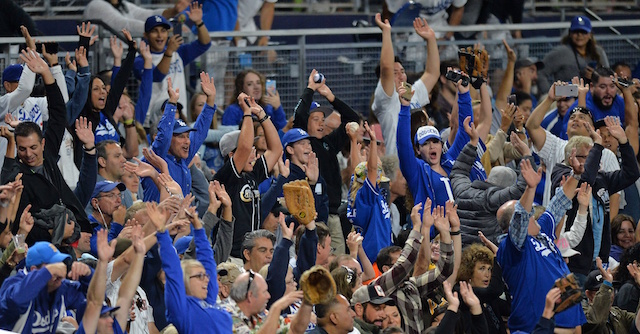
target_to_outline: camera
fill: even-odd
[[[445,78],[456,83],[460,80],[462,80],[462,85],[466,87],[469,83],[469,81],[468,77],[462,75],[462,72],[458,70],[450,70],[446,72]]]
[[[625,88],[629,87],[629,86],[633,85],[633,82],[630,80],[625,78],[621,78],[619,76],[617,80],[619,85]]]

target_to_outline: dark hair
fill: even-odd
[[[620,259],[620,263],[614,275],[614,280],[620,283],[624,283],[628,281],[636,282],[633,277],[629,272],[627,268],[627,264],[634,264],[634,262],[640,262],[640,243],[636,243],[631,247],[625,250],[622,254]]]
[[[586,48],[586,56],[590,58],[599,63],[600,63],[601,59],[600,60],[600,55],[597,51],[597,41],[595,40],[595,36],[591,33],[591,37],[587,43]],[[576,49],[570,36],[571,32],[562,38],[561,43],[569,46],[573,49]]]
[[[276,236],[271,232],[267,230],[263,229],[259,229],[248,233],[245,235],[244,240],[241,247],[241,251],[243,262],[246,263],[247,261],[244,256],[244,250],[248,250],[251,251],[255,245],[255,240],[259,238],[266,238],[270,240],[274,245],[276,242]]]
[[[456,59],[451,59],[447,60],[441,61],[440,66],[440,74],[441,76],[445,76],[449,67],[456,69],[459,69],[459,61]]]
[[[345,266],[341,266],[331,271],[331,275],[333,279],[336,284],[337,293],[345,296],[349,301],[353,295],[353,289],[355,288],[357,279],[356,274],[353,270]]]
[[[323,244],[327,236],[331,236],[328,228],[325,224],[320,222],[316,222],[316,231],[318,238],[318,244]],[[299,251],[300,241],[302,236],[306,231],[305,225],[300,225],[295,232],[295,251],[297,255]]]
[[[630,69],[631,71],[631,66],[627,63],[624,61],[619,61],[615,63],[611,66],[611,69],[615,71],[620,67],[625,67]]]
[[[99,142],[95,145],[97,154],[96,152],[97,159],[102,158],[107,159],[107,153],[106,146],[112,144],[118,144],[119,146],[119,143],[113,140],[104,140]]]
[[[256,101],[258,104],[263,105],[262,97],[264,97],[266,85],[266,79],[264,75],[257,71],[253,69],[248,69],[239,73],[236,77],[234,83],[234,91],[231,97],[230,104],[238,103],[237,98],[241,92],[242,94],[244,87],[244,81],[246,76],[250,73],[252,73],[258,76],[262,86],[262,96],[260,101]]]
[[[392,245],[381,249],[377,255],[376,262],[378,267],[381,272],[384,265],[391,266],[392,266],[391,260],[392,260],[391,254],[402,252],[402,248],[398,246]]]
[[[532,101],[532,99],[531,95],[525,92],[521,91],[515,91],[514,94],[516,97],[516,106],[518,106],[527,100]]]
[[[20,122],[16,127],[14,131],[14,137],[27,137],[34,133],[36,133],[40,142],[43,138],[43,134],[38,124],[35,123],[30,121],[26,121],[24,122]]]
[[[474,271],[476,263],[480,263],[487,264],[493,266],[494,259],[494,255],[492,251],[484,245],[478,243],[474,243],[464,248],[461,255],[461,261],[457,277],[457,281],[466,281],[470,280],[473,276]]]
[[[340,266],[338,265],[343,261],[349,260],[352,259],[352,256],[348,254],[341,254],[337,256],[330,262],[328,270],[331,272]]]
[[[594,84],[598,82],[600,77],[602,77],[609,78],[609,77],[614,75],[616,73],[610,68],[601,66],[597,66],[593,71],[591,80]]]
[[[380,64],[378,64],[375,69],[375,73],[377,78],[379,79],[380,77],[381,68]],[[402,66],[402,62],[401,60],[398,56],[394,56],[394,63],[400,63]]]
[[[404,333],[401,328],[400,328],[396,326],[393,326],[386,328],[383,330],[382,330],[381,334],[402,334]]]
[[[631,224],[635,232],[634,218],[628,215],[624,214],[617,214],[619,215],[615,216],[611,222],[611,234],[612,244],[614,245],[618,245],[619,247],[619,242],[617,238],[617,235],[621,228],[624,221],[628,221],[632,223]]]
[[[330,314],[330,312],[335,306],[339,305],[338,297],[336,296],[330,300],[325,303],[321,304],[316,304],[314,307],[318,322],[318,325],[322,326],[326,324],[324,320],[325,317]]]

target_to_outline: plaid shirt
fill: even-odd
[[[453,271],[454,256],[452,243],[447,244],[440,242],[441,255],[435,269],[430,270],[417,277],[409,277],[412,268],[416,260],[421,244],[421,233],[412,230],[399,258],[390,270],[378,277],[372,284],[381,286],[387,296],[393,298],[404,319],[405,325],[405,334],[419,334],[424,332],[431,324],[425,324],[422,313],[423,306],[422,299],[427,300],[427,294],[440,286]]]

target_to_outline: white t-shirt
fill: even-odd
[[[100,19],[108,26],[116,30],[127,29],[135,37],[143,36],[145,22],[148,17],[155,15],[161,15],[165,8],[157,9],[145,9],[125,0],[123,1],[123,6],[127,10],[122,12],[117,9],[107,0],[92,0],[85,8],[82,19],[87,20]]]
[[[546,171],[545,186],[542,205],[546,206],[551,198],[551,176],[555,165],[564,161],[564,149],[568,142],[568,141],[559,138],[546,130],[546,139],[544,145],[540,151],[533,148],[546,165]],[[601,171],[610,172],[621,169],[615,154],[610,150],[605,148],[602,153],[600,164]]]
[[[64,135],[62,141],[59,152],[59,159],[57,163],[61,173],[65,181],[71,190],[74,190],[76,186],[79,179],[79,171],[75,164],[74,157],[74,153],[73,138],[69,131],[65,129]]]
[[[143,289],[138,286],[136,289],[136,293],[134,296],[134,304],[135,320],[131,321],[129,333],[134,334],[148,334],[149,332],[148,323],[155,322],[153,316],[153,310]],[[114,261],[112,261],[108,264],[107,271],[107,276],[106,295],[109,300],[111,305],[116,305],[119,291],[121,284],[122,284],[120,276],[116,280],[112,280],[112,276]],[[138,304],[142,304],[142,308],[138,308]]]
[[[153,82],[152,87],[152,97],[150,103],[149,110],[144,125],[149,126],[157,125],[164,112],[161,108],[162,104],[169,98],[167,90],[168,86],[168,78],[172,78],[172,85],[174,90],[179,89],[179,98],[178,102],[184,106],[183,114],[185,113],[189,105],[187,99],[187,94],[185,74],[185,67],[182,59],[178,52],[174,52],[171,59],[169,71],[162,81],[158,82]],[[157,66],[164,56],[164,52],[152,53],[152,58],[153,66]]]
[[[400,111],[401,105],[397,91],[394,90],[393,94],[389,97],[385,92],[379,79],[374,95],[374,100],[372,106],[372,110],[379,122],[386,147],[386,155],[397,155],[396,138],[398,116]],[[429,103],[429,95],[427,89],[422,80],[420,79],[413,83],[412,89],[414,93],[411,102],[411,109],[420,108]]]
[[[260,11],[262,7],[265,2],[274,3],[278,0],[238,0],[238,17],[239,31],[254,31],[258,30],[254,18]],[[251,43],[255,42],[256,37],[254,35],[253,40]]]

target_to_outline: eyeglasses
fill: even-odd
[[[285,284],[288,285],[294,285],[296,282],[293,280],[289,281],[285,281]]]
[[[248,296],[248,294],[251,287],[252,281],[254,280],[255,274],[251,269],[249,272],[249,276],[247,288],[247,292],[245,296],[245,300]]]
[[[114,199],[120,198],[122,201],[124,198],[124,193],[118,193],[120,194],[113,193],[109,193],[107,194],[98,196],[95,198],[101,198],[105,197],[113,200]]]
[[[206,279],[210,279],[210,275],[204,272],[201,272],[201,273],[194,275],[193,275],[188,278],[195,278],[197,277],[200,281],[204,281]]]

